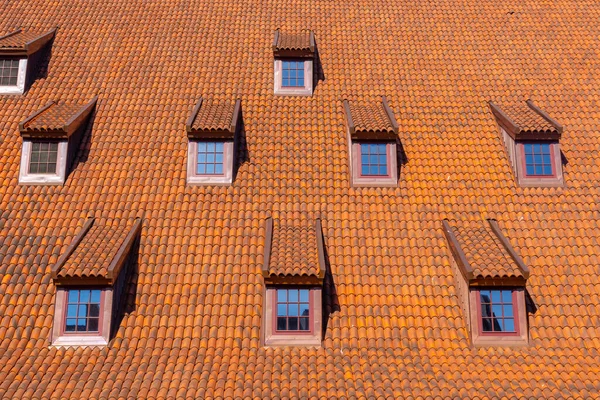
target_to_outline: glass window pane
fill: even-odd
[[[219,142],[217,143],[216,144],[216,152],[221,153],[224,151],[224,143],[220,142]]]
[[[88,315],[87,308],[89,306],[82,304],[80,304],[78,310],[78,316],[81,317],[85,317]]]
[[[287,290],[283,289],[279,289],[278,291],[277,289],[277,301],[280,302],[286,302],[287,300]]]
[[[300,321],[299,330],[304,331],[308,331],[309,329],[309,319],[307,318],[300,318]]]
[[[100,303],[101,294],[101,290],[92,290],[91,293],[91,302],[96,303]]]
[[[309,302],[309,290],[303,289],[299,291],[300,298],[300,302]]]
[[[88,327],[88,331],[94,332],[98,331],[98,326],[99,320],[96,318],[92,318],[90,319],[89,320]]]
[[[215,173],[218,174],[223,174],[223,166],[222,164],[218,164],[216,165],[215,166]]]
[[[207,164],[206,167],[206,174],[214,174],[214,164]]]
[[[287,319],[284,317],[278,317],[277,320],[277,330],[287,330],[287,326],[286,325]]]
[[[206,143],[204,142],[198,142],[197,145],[198,152],[206,152]]]
[[[492,309],[493,316],[497,317],[501,317],[503,315],[502,312],[502,305],[493,304]]]
[[[492,301],[493,303],[497,303],[501,302],[501,292],[497,290],[493,290],[492,292],[491,290],[491,295]]]
[[[305,303],[301,303],[299,309],[299,315],[302,316],[309,316],[309,305]]]
[[[288,305],[288,315],[291,316],[298,316],[298,304],[295,304],[291,303],[289,304]]]
[[[78,298],[79,292],[78,290],[69,290],[68,298],[68,302],[71,303],[76,303],[78,302]]]
[[[292,318],[288,318],[288,330],[298,330],[298,318],[296,317]]]
[[[514,321],[514,319],[505,319],[504,321],[504,325],[505,331],[510,332],[515,332]]]
[[[77,305],[68,305],[67,310],[67,317],[73,318],[77,317]]]
[[[86,319],[84,318],[81,318],[77,319],[77,325],[76,330],[82,332],[86,331]]]
[[[100,308],[99,304],[91,304],[89,310],[89,316],[92,317],[99,317],[100,312]]]
[[[288,302],[298,302],[298,290],[289,290],[288,293]]]
[[[277,315],[280,316],[286,316],[287,314],[287,308],[285,304],[278,304],[277,307]]]
[[[207,142],[206,145],[206,151],[209,152],[214,152],[215,150],[215,143],[213,142]]]
[[[481,292],[480,290],[480,295],[481,303],[490,303],[491,299],[491,295],[489,291],[486,291],[482,290]]]
[[[65,331],[70,332],[71,332],[75,331],[76,321],[76,319],[72,319],[70,318],[66,320],[66,322]]]
[[[81,290],[80,293],[80,301],[81,303],[85,303],[89,302],[90,298],[90,290]]]
[[[512,303],[512,291],[510,290],[503,290],[502,293],[502,301],[505,303]]]

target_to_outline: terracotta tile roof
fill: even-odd
[[[314,47],[314,39],[312,39],[312,32],[308,30],[305,30],[299,33],[293,33],[277,31],[276,32],[273,46],[274,50],[313,50],[312,47]]]
[[[537,137],[542,138],[549,135],[554,137],[559,138],[563,131],[563,127],[538,107],[529,99],[525,102],[516,102],[499,106],[490,101],[490,107],[498,122],[512,136],[517,139],[522,138],[532,139]]]
[[[398,131],[398,127],[394,116],[385,98],[380,102],[364,102],[344,101],[344,105],[346,116],[347,124],[353,137],[357,136],[373,134],[386,135],[386,136],[395,137]]]
[[[0,54],[9,54],[13,53],[17,54],[21,53],[25,55],[31,54],[43,46],[50,40],[51,40],[55,33],[55,29],[46,32],[34,31],[29,31],[17,30],[0,36]]]
[[[226,132],[232,135],[235,133],[239,117],[241,102],[240,100],[234,101],[229,101],[225,100],[221,101],[215,100],[200,99],[193,111],[186,125],[188,133],[199,135],[204,133],[209,134],[219,132]]]
[[[507,240],[507,245],[502,244],[501,233],[496,233],[493,228],[498,226],[495,221],[456,221],[450,226],[446,225],[452,232],[456,241],[456,251],[461,252],[467,260],[460,260],[461,256],[457,254],[457,262],[468,264],[465,269],[470,270],[470,279],[521,278],[525,280],[529,275],[528,269],[514,251]]]
[[[92,111],[98,98],[96,97],[86,104],[72,104],[53,101],[48,103],[42,108],[19,124],[20,131],[23,136],[34,136],[39,133],[45,133],[54,132],[59,135],[64,135],[69,136],[83,124]]]
[[[53,268],[53,277],[56,281],[78,283],[87,278],[98,278],[103,279],[110,283],[114,282],[125,260],[127,252],[139,232],[142,223],[139,218],[131,221],[109,220],[104,219],[96,222],[91,217],[85,223],[72,243]]]
[[[189,0],[1,1],[0,33],[16,25],[42,32],[60,24],[46,69],[23,96],[0,96],[0,399],[108,399],[429,398],[571,398],[594,399],[600,392],[600,270],[600,215],[597,208],[600,195],[600,112],[599,1],[440,1],[258,2]],[[102,210],[102,216],[125,222],[145,212],[136,269],[123,291],[124,311],[107,348],[50,347],[56,288],[50,271],[91,210]],[[526,288],[535,309],[528,314],[529,345],[516,348],[472,347],[454,282],[452,259],[439,221],[459,216],[468,220],[498,219],[507,238],[531,271]],[[265,217],[288,221],[304,216],[311,221],[321,216],[331,274],[324,297],[324,330],[321,348],[267,348],[261,343]],[[65,186],[27,186],[17,184],[22,143],[17,124],[50,101],[62,98],[81,105],[100,92],[92,129],[84,135]],[[560,145],[566,159],[564,188],[518,188],[487,100],[508,104],[529,98],[566,127]],[[198,98],[242,98],[244,128],[240,140],[239,167],[232,187],[186,187],[187,138],[183,126]],[[376,101],[385,94],[395,113],[406,157],[395,188],[353,188],[349,183],[348,144],[342,100]],[[319,60],[313,96],[283,97],[273,95],[273,30],[291,32],[307,27],[318,33]]]
[[[270,245],[265,245],[265,265],[264,270],[266,278],[281,277],[311,277],[322,279],[325,272],[325,267],[323,257],[320,253],[323,247],[323,242],[320,219],[311,223],[305,220],[284,221],[268,219],[267,235],[266,240]]]

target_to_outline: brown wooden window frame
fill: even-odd
[[[528,341],[527,315],[525,297],[525,289],[522,287],[498,286],[478,286],[469,288],[469,296],[471,325],[471,334],[474,345],[483,346],[517,346],[526,345]],[[482,317],[480,295],[481,290],[512,290],[513,309],[515,332],[497,332],[483,331],[482,326]]]
[[[275,286],[266,286],[264,306],[263,330],[264,346],[320,346],[321,342],[322,328],[322,287],[303,285],[299,286],[295,285],[279,285]],[[309,289],[309,331],[303,331],[295,330],[293,331],[280,331],[276,329],[277,317],[277,291],[280,289]]]
[[[536,187],[559,186],[563,185],[562,163],[560,149],[558,141],[542,141],[520,140],[514,142],[515,149],[517,177],[519,185],[525,187]],[[551,175],[527,175],[526,170],[526,160],[524,150],[524,144],[541,144],[543,143],[550,144],[551,158],[553,174]]]
[[[103,346],[107,345],[109,341],[113,304],[113,288],[104,286],[61,286],[57,288],[55,299],[55,310],[51,341],[53,346]],[[97,289],[101,290],[101,300],[98,332],[70,332],[66,331],[66,327],[68,296],[69,290],[87,290]]]

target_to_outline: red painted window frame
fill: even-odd
[[[521,168],[524,178],[533,179],[557,179],[557,169],[555,153],[555,147],[556,143],[552,142],[532,141],[520,141],[516,144],[519,148],[521,163]],[[550,148],[550,155],[552,171],[552,175],[531,175],[527,174],[527,170],[526,157],[524,150],[525,144],[549,144]]]
[[[232,158],[234,153],[230,154],[230,146],[228,146],[228,140],[193,140],[193,150],[194,158],[192,175],[195,177],[222,177],[226,176],[228,171],[231,167],[226,162]],[[198,163],[197,159],[198,155],[198,143],[202,142],[207,143],[223,143],[223,173],[219,174],[198,174],[197,171]]]
[[[103,331],[103,325],[105,302],[105,289],[101,287],[91,286],[87,287],[70,287],[64,289],[65,293],[65,298],[63,306],[63,317],[61,323],[60,336],[102,336],[104,332]],[[100,311],[98,323],[98,331],[90,332],[84,332],[78,331],[72,332],[66,331],[66,327],[67,311],[69,303],[68,300],[69,290],[101,290],[100,305]]]
[[[477,312],[478,332],[480,336],[491,336],[495,337],[502,336],[521,336],[520,319],[517,298],[517,291],[515,288],[507,287],[482,287],[473,290],[476,292],[477,304]],[[483,331],[483,317],[481,311],[481,300],[480,291],[487,290],[491,291],[495,290],[499,291],[504,290],[510,290],[513,310],[513,315],[515,330],[515,332],[505,332]]]
[[[272,330],[274,334],[281,335],[314,335],[314,316],[315,312],[314,307],[314,289],[310,288],[295,286],[291,286],[287,287],[275,287],[272,294],[272,302],[273,306],[272,315]],[[309,330],[278,330],[277,327],[277,292],[280,290],[309,290]]]

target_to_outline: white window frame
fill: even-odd
[[[282,87],[282,59],[274,59],[274,93],[278,95],[297,96],[311,96],[313,91],[313,59],[296,59],[290,56],[290,60],[304,61],[304,87],[292,88],[286,87]]]
[[[24,139],[22,147],[20,168],[19,175],[19,183],[25,185],[60,185],[64,184],[66,177],[68,150],[68,141],[62,139],[58,144],[58,148],[56,172],[55,174],[33,174],[29,173],[29,165],[31,154],[32,144],[32,140]]]
[[[0,94],[23,94],[25,88],[27,65],[27,58],[20,58],[19,61],[19,65],[17,82],[17,86],[0,86]]]

